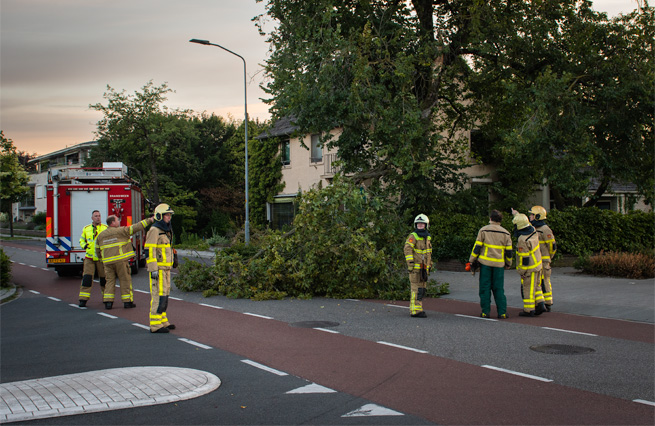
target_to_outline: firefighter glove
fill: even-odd
[[[159,275],[159,272],[157,271],[152,271],[150,274],[152,279],[155,280],[157,280]]]

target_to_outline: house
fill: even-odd
[[[13,217],[19,221],[28,221],[34,214],[46,211],[46,196],[45,187],[48,182],[48,173],[53,168],[58,168],[81,167],[90,154],[90,150],[98,144],[96,141],[89,141],[61,149],[48,154],[42,155],[30,160],[29,163],[35,164],[36,168],[36,172],[30,175],[30,179],[28,183],[30,190],[21,201],[12,205]]]
[[[329,185],[338,169],[334,164],[338,157],[336,150],[326,150],[320,143],[320,135],[316,134],[296,136],[297,127],[293,123],[293,118],[285,118],[275,122],[272,128],[258,136],[257,139],[279,138],[282,163],[282,181],[284,185],[283,191],[276,195],[272,203],[267,203],[267,219],[273,228],[279,229],[285,225],[291,224],[295,213],[294,201],[299,192],[310,189],[319,185]],[[495,195],[488,189],[497,178],[494,168],[485,163],[485,157],[489,155],[485,150],[485,142],[476,130],[468,131],[469,148],[481,157],[482,163],[473,162],[462,171],[469,177],[467,187],[483,186],[489,195],[489,202],[494,201]],[[598,208],[611,210],[624,213],[632,209],[651,211],[652,207],[645,205],[642,198],[637,197],[635,184],[614,184],[597,203]],[[548,185],[540,185],[527,202],[532,205],[541,205],[551,210],[554,205]],[[592,181],[589,187],[589,195],[593,194],[598,186],[598,182]],[[336,139],[341,132],[341,128],[335,128],[330,133]],[[581,201],[587,202],[588,198]]]

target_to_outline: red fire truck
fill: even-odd
[[[49,174],[46,189],[47,204],[46,227],[46,267],[53,267],[60,277],[81,274],[85,253],[79,242],[83,228],[91,222],[91,218],[93,210],[99,210],[104,222],[109,215],[116,215],[120,220],[120,226],[128,226],[142,220],[145,215],[145,200],[138,183],[127,176],[127,167],[122,163],[103,163],[103,168],[71,168],[53,169]],[[139,267],[145,267],[146,257],[144,246],[145,236],[140,232],[132,235],[132,243],[137,257],[130,260],[132,274],[137,273]]]

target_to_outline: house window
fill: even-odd
[[[311,155],[310,160],[313,164],[313,162],[321,162],[323,158],[322,153],[322,146],[320,140],[319,134],[311,134]]]
[[[285,201],[283,202],[275,202],[269,204],[269,217],[270,225],[272,229],[280,230],[291,225],[293,221],[295,210],[293,201]]]
[[[289,165],[290,163],[290,139],[286,139],[281,142],[281,160],[283,165]]]
[[[37,185],[35,188],[36,193],[36,197],[37,199],[41,199],[45,198],[45,190],[44,192],[45,187],[42,185]]]

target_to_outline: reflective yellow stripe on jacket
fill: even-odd
[[[519,261],[517,263],[517,269],[522,270],[526,270],[533,269],[538,266],[542,264],[542,259],[537,260],[536,253],[540,248],[538,243],[534,248],[528,252],[524,253],[517,251],[517,256],[519,257]],[[531,257],[532,261],[530,265],[526,266],[523,266],[522,258]]]
[[[481,259],[504,264],[505,262],[505,253],[511,253],[512,249],[511,245],[506,246],[489,244],[478,241],[476,241],[473,249],[471,253],[471,257],[478,257]],[[491,257],[489,249],[493,249],[500,250],[500,257]],[[476,247],[480,247],[478,246],[482,246],[483,250],[480,254],[476,254]]]

